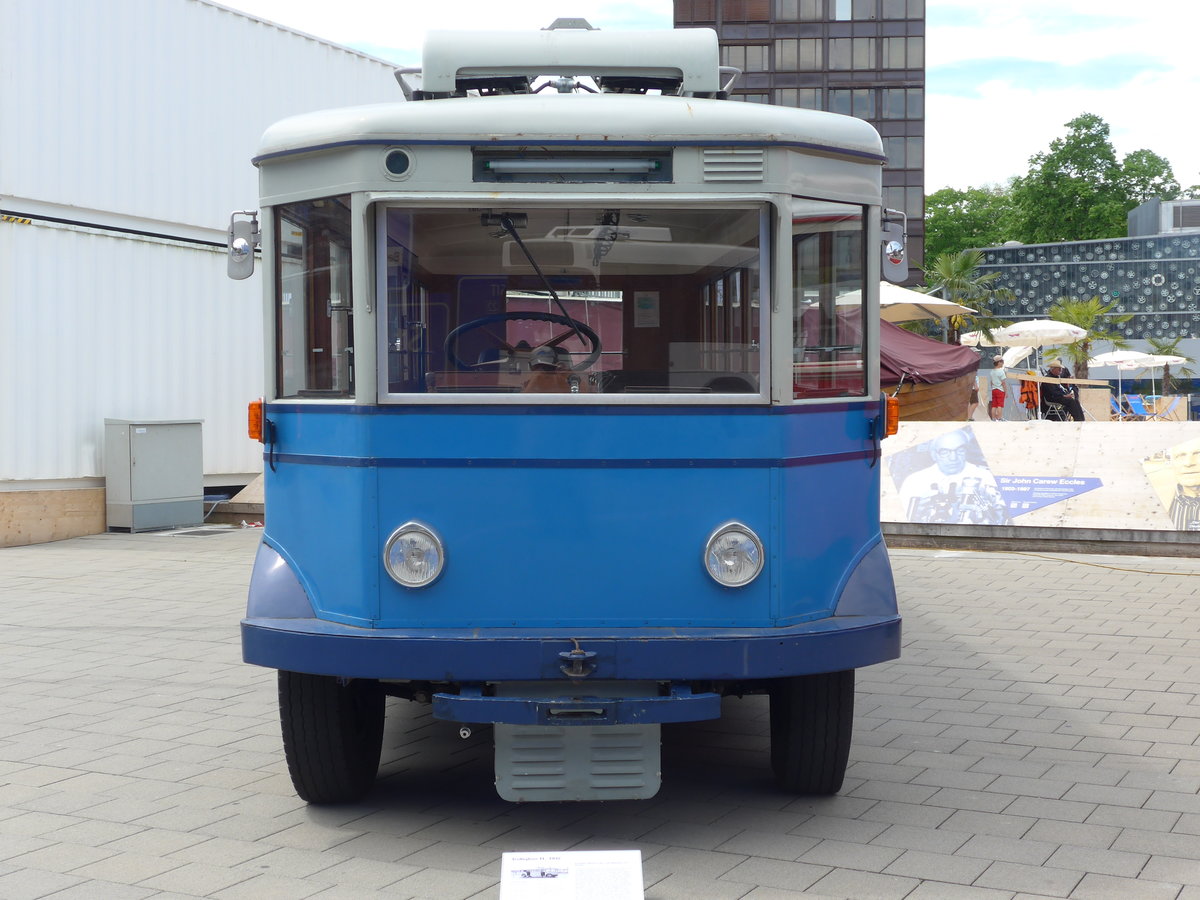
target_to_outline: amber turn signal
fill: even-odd
[[[261,398],[250,402],[248,405],[247,417],[248,435],[252,440],[263,441],[263,402]]]
[[[898,398],[891,396],[886,398],[886,417],[884,437],[894,435],[898,432],[900,420],[900,408]]]

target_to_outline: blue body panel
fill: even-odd
[[[242,636],[246,661],[278,668],[343,676],[464,682],[561,679],[559,655],[576,639],[597,655],[597,678],[671,680],[767,678],[853,668],[898,656],[900,619],[879,527],[878,405],[847,403],[808,407],[590,407],[336,406],[275,403],[266,410],[276,435],[266,479],[268,516]],[[391,531],[412,519],[436,530],[446,545],[446,570],[432,586],[404,589],[387,575],[380,553]],[[755,529],[766,547],[765,571],[749,586],[722,588],[702,568],[702,551],[710,533],[734,519]]]

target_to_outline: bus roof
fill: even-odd
[[[428,102],[402,102],[319,111],[289,118],[271,126],[263,135],[255,165],[275,158],[365,144],[452,144],[525,146],[567,143],[605,145],[658,144],[708,146],[751,146],[774,145],[877,163],[884,162],[881,140],[872,126],[863,120],[824,112],[744,102],[655,95],[546,93],[452,98]]]

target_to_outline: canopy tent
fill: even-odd
[[[931,339],[908,331],[888,322],[880,322],[880,382],[885,385],[899,384],[902,380],[923,383],[937,383],[950,380],[977,370],[980,358],[978,352],[968,348]]]

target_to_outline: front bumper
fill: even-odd
[[[458,683],[562,680],[565,654],[577,649],[587,652],[592,667],[588,677],[596,680],[721,681],[775,678],[858,668],[899,657],[901,626],[899,615],[873,616],[833,616],[782,628],[743,629],[725,628],[525,629],[365,629],[313,618],[246,618],[241,622],[244,661],[276,669],[351,678],[406,680]]]

